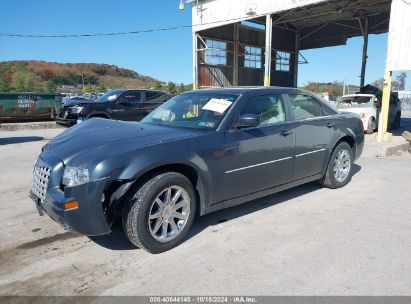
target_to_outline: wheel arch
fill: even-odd
[[[130,180],[120,183],[116,189],[119,189],[124,186],[126,191],[122,191],[121,196],[116,198],[119,202],[114,207],[117,211],[121,211],[124,205],[124,198],[129,191],[134,188],[132,186],[145,184],[144,183],[148,180],[156,175],[167,172],[176,172],[181,174],[188,178],[192,184],[196,195],[197,212],[201,215],[205,213],[207,202],[206,193],[206,189],[205,179],[194,166],[188,164],[182,163],[169,163],[160,165],[150,168],[143,172],[139,175]],[[114,190],[112,194],[113,196],[115,191]]]
[[[356,144],[354,136],[345,133],[340,136],[335,140],[333,144],[330,145],[330,148],[321,172],[324,174],[327,169],[328,164],[335,149],[341,142],[346,142],[350,145],[355,160],[356,150]]]
[[[94,111],[90,113],[86,116],[86,119],[89,119],[94,117],[98,117],[102,118],[111,119],[111,117],[108,113],[101,111]]]

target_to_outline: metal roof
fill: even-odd
[[[316,0],[270,1],[257,1],[237,0],[237,3],[232,0],[201,0],[197,8],[196,2],[192,2],[193,6],[193,20],[194,30],[217,27],[226,24],[234,23],[244,20],[265,24],[265,14],[273,14],[273,25],[300,32],[301,41],[300,49],[316,48],[346,44],[346,39],[357,36],[362,36],[365,28],[365,19],[368,19],[368,34],[376,34],[388,32],[391,4],[392,0]],[[255,15],[248,13],[254,9]],[[227,11],[229,3],[232,9]],[[257,4],[253,7],[253,3]]]

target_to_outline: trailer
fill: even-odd
[[[0,93],[0,123],[24,122],[31,121],[42,121],[55,120],[56,113],[59,113],[62,103],[62,94],[42,93]]]

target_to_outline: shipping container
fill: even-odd
[[[62,105],[62,94],[40,93],[0,93],[0,123],[14,122],[37,121],[54,120]]]

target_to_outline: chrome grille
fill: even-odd
[[[48,167],[37,163],[36,164],[33,171],[32,188],[33,193],[40,199],[41,203],[44,203],[44,201],[46,197],[48,184],[50,176],[51,170],[52,169]]]

